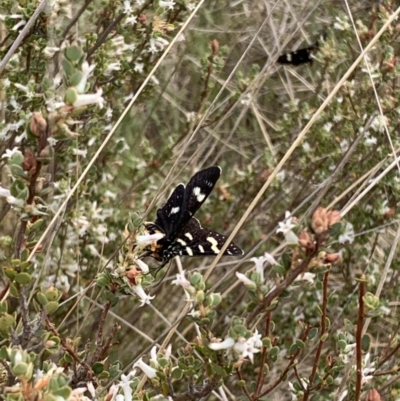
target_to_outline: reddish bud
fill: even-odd
[[[219,42],[215,39],[214,38],[211,42],[211,47],[213,55],[216,55],[218,53],[219,49]]]
[[[24,159],[22,163],[22,167],[24,171],[27,171],[29,176],[32,176],[36,171],[37,162],[36,158],[32,152],[28,149],[27,148],[24,155]]]
[[[374,388],[370,390],[367,393],[366,397],[366,401],[382,401],[382,399],[378,391]]]
[[[317,234],[321,234],[327,231],[328,229],[328,223],[327,212],[326,208],[318,207],[314,213],[312,217],[312,221],[311,224],[313,231]]]
[[[33,112],[29,125],[31,131],[33,135],[37,136],[35,137],[40,137],[46,134],[47,127],[47,123],[46,121],[41,114],[37,112]]]
[[[396,213],[396,209],[394,208],[390,208],[384,213],[384,217],[386,218],[390,218],[393,217]]]
[[[328,229],[332,227],[335,223],[339,222],[341,218],[339,211],[335,211],[326,209],[319,206],[314,213],[312,217],[312,223],[311,221],[312,228],[315,233],[319,235],[328,231]]]
[[[325,256],[324,261],[326,263],[331,263],[331,264],[335,263],[340,259],[340,255],[338,253],[334,253],[330,254],[328,252]]]
[[[138,18],[138,22],[143,25],[147,25],[147,19],[145,14],[141,13],[142,14],[139,14]]]
[[[130,283],[134,285],[137,285],[137,281],[136,278],[140,276],[141,276],[142,272],[135,268],[133,268],[125,272],[127,278],[128,278]]]
[[[298,235],[299,241],[299,245],[303,248],[307,250],[314,250],[315,248],[315,244],[312,237],[311,236],[307,231],[301,231]]]

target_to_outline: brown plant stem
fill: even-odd
[[[248,390],[246,386],[246,384],[245,382],[243,387],[242,385],[242,389],[243,391],[246,395],[250,401],[252,400],[252,397]],[[236,368],[236,372],[240,381],[243,381],[243,377],[242,376],[239,368]]]
[[[77,363],[85,368],[88,372],[93,373],[93,372],[91,368],[87,363],[80,359],[80,358],[76,353],[74,349],[66,343],[66,342],[58,332],[55,327],[55,325],[51,322],[47,316],[46,316],[45,320],[48,327],[50,331],[60,339],[60,342],[63,348]]]
[[[96,42],[87,52],[87,57],[90,58],[97,49],[104,43],[105,43],[109,34],[122,20],[126,15],[125,13],[120,13],[110,24],[103,32]]]
[[[396,329],[392,335],[388,343],[386,351],[382,354],[377,364],[377,369],[380,367],[394,355],[400,348],[400,343],[398,343],[389,353],[389,348],[393,341],[397,336],[399,332],[400,328],[400,322],[399,322]]]
[[[301,348],[298,348],[295,353],[291,356],[288,363],[286,367],[282,372],[276,381],[271,385],[262,393],[257,396],[257,398],[263,397],[273,391],[284,379],[291,368],[295,366],[295,361],[298,357],[301,351]],[[306,340],[308,335],[311,328],[311,327],[307,326],[305,331],[302,337],[302,340],[304,341]]]
[[[246,320],[247,325],[250,325],[257,315],[270,305],[272,301],[276,298],[302,273],[306,270],[310,262],[317,251],[318,247],[316,249],[313,254],[307,257],[307,259],[301,262],[299,266],[289,272],[285,279],[272,291],[263,299],[261,303],[257,305],[249,315]]]
[[[196,386],[190,386],[189,391],[182,394],[173,396],[172,399],[175,401],[196,401],[200,399],[209,395],[212,391],[216,389],[219,385],[220,376],[215,376],[210,380],[204,383]]]
[[[109,300],[105,305],[102,311],[98,327],[98,331],[95,346],[96,344],[96,349],[92,356],[93,357],[89,360],[91,365],[98,360],[99,357],[102,352],[103,348],[102,346],[103,338],[103,331],[106,317],[111,307],[111,304]]]
[[[21,313],[22,327],[23,325],[22,335],[17,337],[18,341],[18,345],[25,349],[32,337],[32,328],[29,316],[28,306],[26,301],[25,290],[25,286],[18,286],[19,298],[19,304]]]
[[[97,360],[100,361],[105,358],[106,354],[106,353],[110,347],[114,346],[113,345],[112,341],[116,334],[121,330],[121,326],[117,324],[115,324],[112,331],[107,340],[101,351],[101,352]]]
[[[358,314],[358,318],[356,334],[356,363],[357,369],[356,374],[356,378],[355,401],[359,401],[361,396],[362,378],[362,336],[364,317],[364,302],[363,298],[365,294],[365,283],[362,281],[360,281],[359,286],[359,297]]]
[[[263,366],[264,366],[267,353],[267,349],[263,346],[262,352],[261,361],[259,365],[259,371],[257,379],[257,383],[256,387],[255,396],[257,397],[261,390],[264,381],[263,378]],[[271,311],[268,311],[266,315],[265,324],[265,336],[267,337],[269,334],[271,318]]]

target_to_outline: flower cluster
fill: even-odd
[[[235,339],[231,337],[226,337],[223,341],[210,343],[208,347],[215,351],[224,350],[229,350],[239,357],[239,361],[244,362],[248,358],[254,364],[254,354],[260,352],[260,348],[262,347],[261,334],[260,335],[256,329],[253,334],[248,338],[243,337],[239,337]]]

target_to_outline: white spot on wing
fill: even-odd
[[[177,239],[177,242],[184,246],[188,245],[187,244],[184,240],[180,239]]]
[[[189,256],[193,256],[193,252],[191,248],[190,247],[186,247],[186,251]]]
[[[205,199],[206,195],[202,193],[201,192],[201,188],[199,187],[195,187],[193,190],[193,194],[194,194],[198,202],[200,203]]]
[[[172,208],[170,214],[171,216],[171,214],[175,214],[179,212],[180,208],[179,206]]]
[[[204,249],[202,245],[198,245],[199,251],[202,253],[204,253]]]
[[[215,238],[211,237],[207,237],[206,240],[211,243],[211,250],[216,254],[217,254],[221,251],[220,250],[218,247],[218,242]]]
[[[193,236],[189,233],[185,233],[184,235],[191,241],[193,240]]]

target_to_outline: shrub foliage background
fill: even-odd
[[[397,320],[399,227],[397,201],[400,190],[398,152],[400,66],[398,62],[400,29],[395,2],[315,2],[192,2],[181,0],[160,0],[49,2],[38,16],[34,14],[40,3],[6,0],[0,6],[1,175],[0,198],[0,338],[1,400],[32,400],[192,399],[308,400],[400,400],[398,378],[399,325]],[[143,220],[151,221],[174,184],[187,181],[196,171],[215,164],[222,166],[222,177],[198,216],[204,225],[227,235],[244,216],[234,241],[245,250],[244,258],[224,258],[213,264],[213,258],[183,258],[156,272],[157,263],[149,257],[142,261],[134,240],[143,235]],[[319,42],[313,63],[297,66],[280,66],[276,61],[281,53],[313,44]],[[373,46],[353,69],[353,62],[372,41]],[[33,21],[25,36],[21,33]],[[319,108],[333,94],[325,108]]]

